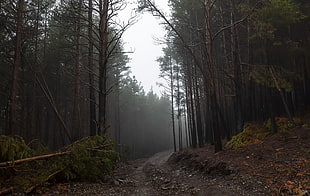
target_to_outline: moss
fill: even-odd
[[[232,137],[232,139],[224,145],[228,148],[237,148],[241,146],[247,145],[252,143],[256,143],[264,140],[271,132],[271,119],[268,119],[264,124],[260,123],[250,122],[252,123],[245,123],[244,128],[243,126],[243,131],[237,135]],[[284,136],[288,136],[289,135],[292,128],[296,126],[302,127],[306,127],[309,125],[304,125],[301,119],[299,118],[293,118],[294,124],[291,123],[288,118],[284,117],[276,117],[276,123],[278,132]]]
[[[261,124],[252,122],[254,123],[246,123],[243,128],[243,131],[237,135],[232,137],[232,139],[228,142],[227,142],[225,146],[228,148],[238,148],[238,147],[247,145],[251,143],[256,143],[261,141],[264,140],[269,133]]]

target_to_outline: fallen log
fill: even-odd
[[[70,154],[71,152],[72,151],[67,151],[65,152],[60,152],[51,154],[43,155],[27,158],[17,160],[13,161],[8,161],[0,163],[0,167],[4,167],[14,165],[32,161],[44,159],[56,156],[60,156]]]
[[[27,162],[31,162],[32,161],[44,159],[57,156],[67,155],[73,153],[70,151],[64,151],[66,152],[61,152],[50,154],[43,155],[32,157],[21,159],[13,161],[8,161],[0,163],[0,168],[12,167],[12,166]],[[87,148],[87,150],[92,151],[101,152],[110,153],[113,151],[111,150],[103,150],[99,149],[96,147],[92,148]]]

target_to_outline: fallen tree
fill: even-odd
[[[43,155],[32,157],[16,160],[12,161],[8,161],[0,163],[0,167],[12,166],[23,163],[28,162],[44,159],[49,158],[56,156],[66,155],[72,153],[69,151],[65,152],[61,152],[50,154]]]
[[[0,184],[0,193],[5,193],[10,190],[17,192],[21,192],[30,193],[45,185],[65,180],[78,180],[101,181],[107,176],[111,174],[116,164],[119,159],[119,155],[113,149],[113,142],[108,140],[103,136],[95,136],[84,138],[69,145],[57,152],[46,154],[29,157],[23,157],[19,159],[12,160],[6,160],[0,163],[0,181],[6,184]],[[17,156],[7,156],[7,154],[20,154],[17,157],[26,153],[21,153],[13,152],[7,149],[1,149],[1,152],[7,152],[5,157],[0,155],[0,160],[10,157],[10,158]],[[25,148],[17,148],[14,150],[25,151]],[[8,145],[0,145],[0,146],[8,148],[13,149]],[[29,149],[27,149],[27,155],[31,155]],[[10,145],[15,145],[11,141]],[[24,142],[19,139],[18,142]]]

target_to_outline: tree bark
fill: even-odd
[[[203,133],[201,111],[201,105],[199,91],[198,77],[198,73],[196,67],[194,67],[194,75],[193,80],[194,86],[194,92],[196,113],[197,131],[198,139],[198,143],[199,147],[202,147],[204,143]]]
[[[243,129],[243,110],[242,106],[241,87],[242,89],[241,82],[241,77],[240,65],[241,65],[239,53],[238,37],[235,22],[235,17],[234,8],[235,10],[234,2],[231,0],[231,2],[230,0],[232,12],[231,10],[231,26],[232,24],[231,33],[231,57],[234,69],[234,77],[235,97],[234,103],[235,109],[236,114],[235,116],[237,125],[237,129],[240,133]]]
[[[93,15],[92,17],[93,5],[92,0],[89,0],[88,3],[88,41],[89,39],[88,44],[89,45],[88,52],[88,58],[89,78],[89,113],[90,113],[89,117],[90,135],[92,136],[96,135],[97,131],[96,109],[95,87],[94,86],[94,67],[93,58],[94,54],[93,25]]]
[[[6,130],[5,134],[9,135],[12,134],[15,129],[17,129],[17,114],[16,110],[17,104],[17,99],[16,101],[18,90],[18,86],[19,74],[21,66],[22,46],[23,21],[24,1],[25,0],[19,0],[17,3],[17,8],[16,29],[15,46],[15,50],[13,66],[12,77],[11,85],[10,94],[8,102],[8,112],[6,126]]]
[[[81,49],[80,43],[81,31],[81,27],[80,20],[82,5],[82,0],[79,0],[76,25],[76,53],[75,72],[74,77],[75,75],[74,91],[74,95],[73,99],[74,101],[73,106],[72,121],[72,125],[71,136],[73,140],[74,141],[78,139],[80,136],[81,132],[80,105],[80,69]]]
[[[99,29],[100,35],[99,58],[99,120],[98,135],[100,135],[105,134],[106,130],[106,113],[107,91],[107,74],[108,52],[108,14],[109,0],[101,0],[100,3],[100,25]]]
[[[180,72],[179,68],[180,69],[178,65],[176,66],[177,70],[176,76],[177,88],[177,112],[178,110],[177,116],[178,122],[179,138],[179,150],[182,150],[183,148],[183,144],[182,139],[183,141],[182,130],[182,125],[181,121],[182,123],[181,114],[181,107],[180,103],[181,99],[180,94]]]
[[[192,141],[192,145],[195,149],[197,146],[197,132],[196,119],[194,107],[193,90],[192,78],[189,78],[189,93],[190,101],[191,117],[192,127],[191,131],[192,129],[191,136]],[[188,69],[190,70],[191,69],[188,65]],[[190,73],[192,72],[191,70]]]
[[[172,124],[173,140],[174,152],[176,152],[176,136],[175,131],[174,110],[174,95],[173,90],[174,92],[173,74],[173,67],[171,59],[171,56],[169,56],[170,75],[170,82],[171,104],[171,116]]]
[[[120,153],[121,153],[121,120],[120,115],[121,111],[120,104],[120,88],[119,84],[120,76],[119,69],[117,69],[117,73],[116,80],[117,78],[115,93],[115,123],[115,133],[116,151]]]
[[[217,96],[216,91],[216,83],[214,75],[214,71],[215,67],[213,55],[213,44],[211,24],[211,12],[213,5],[214,2],[210,0],[206,0],[204,1],[205,5],[205,28],[206,32],[205,36],[206,42],[206,47],[207,55],[206,53],[207,59],[207,69],[202,71],[205,87],[206,89],[210,88],[210,101],[212,117],[212,126],[214,141],[215,148],[215,152],[222,151],[221,134],[219,123],[219,108]],[[210,78],[209,81],[210,81],[210,85],[208,85],[208,77]]]

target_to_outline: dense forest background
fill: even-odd
[[[309,65],[310,53],[310,3],[306,0],[242,0],[238,1],[228,0],[170,0],[171,16],[166,16],[156,5],[156,1],[139,0],[137,12],[149,11],[155,16],[160,18],[167,29],[166,44],[163,57],[158,57],[158,62],[161,67],[161,75],[168,82],[164,85],[166,92],[160,97],[153,92],[145,93],[137,80],[129,74],[130,70],[126,65],[129,59],[124,50],[121,39],[124,32],[134,22],[134,18],[130,18],[127,23],[119,22],[117,15],[126,5],[126,1],[114,0],[63,0],[59,1],[43,0],[9,0],[0,2],[0,112],[0,134],[13,135],[20,135],[28,141],[39,140],[52,149],[56,149],[86,136],[107,134],[109,138],[114,139],[118,150],[128,148],[134,157],[146,156],[159,151],[170,148],[174,143],[174,151],[189,146],[202,146],[206,143],[213,143],[217,152],[222,149],[222,139],[228,139],[241,131],[245,122],[271,119],[272,131],[276,132],[275,116],[286,115],[294,126],[293,115],[309,106],[310,94],[310,70]]]
[[[0,134],[13,135],[19,135],[23,137],[29,142],[36,139],[52,149],[56,149],[89,135],[106,134],[108,138],[115,140],[116,147],[119,151],[123,150],[129,151],[132,157],[146,156],[162,150],[170,148],[170,103],[167,97],[160,97],[151,92],[145,93],[139,82],[130,76],[130,70],[126,65],[129,60],[123,48],[121,37],[124,32],[134,21],[134,16],[125,23],[118,19],[117,15],[127,4],[123,1],[79,1],[65,0],[61,1],[41,0],[26,1],[22,0],[0,1],[0,63],[0,106],[1,110],[0,129]]]
[[[309,1],[299,0],[258,0],[254,1],[244,0],[237,1],[229,0],[206,0],[202,1],[182,0],[170,0],[171,18],[167,17],[156,5],[156,1],[145,0],[140,2],[140,9],[149,12],[162,19],[167,28],[165,55],[157,60],[161,67],[162,75],[167,81],[167,92],[175,99],[172,100],[175,113],[176,125],[181,125],[184,118],[186,125],[173,129],[176,136],[174,146],[175,150],[189,145],[193,147],[202,146],[207,143],[214,144],[216,152],[222,150],[222,139],[229,139],[242,131],[245,122],[254,121],[270,121],[271,133],[277,133],[276,116],[285,116],[293,127],[295,123],[292,116],[307,109],[309,105],[309,71],[310,5]]]

